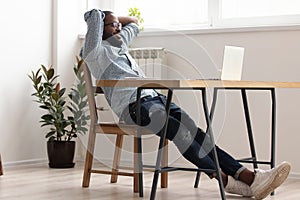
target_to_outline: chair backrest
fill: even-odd
[[[81,66],[81,68],[83,71],[83,72],[85,83],[86,92],[88,100],[90,115],[91,125],[93,125],[97,123],[98,122],[97,107],[96,108],[95,94],[97,90],[97,88],[93,86],[92,81],[92,79],[90,71],[86,63],[84,61]]]

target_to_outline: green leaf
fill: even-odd
[[[87,102],[84,101],[80,103],[78,107],[79,107],[80,111],[81,110],[87,106]]]
[[[52,95],[51,95],[54,100],[57,101],[58,101],[59,97],[60,97],[58,93],[52,93]]]
[[[43,90],[44,89],[43,86],[39,86],[41,87],[38,87],[38,93],[41,93]]]
[[[59,93],[59,97],[62,97],[64,94],[66,90],[66,88],[61,88],[63,89],[60,89]]]
[[[34,80],[35,85],[36,85],[40,84],[42,77],[43,76],[38,76],[40,77],[37,77],[35,81]]]
[[[50,114],[46,114],[42,116],[41,117],[41,118],[47,121],[53,120],[55,118]]]
[[[41,124],[41,127],[52,125],[54,124],[51,122],[40,121],[42,123],[43,122],[45,123]]]
[[[52,68],[49,68],[49,69],[46,75],[47,75],[47,79],[50,80],[52,77],[53,79],[54,73],[54,68],[50,67]]]
[[[53,136],[55,133],[55,131],[51,131],[47,133],[45,137],[47,138]]]
[[[54,141],[56,137],[55,136],[51,136],[48,140],[49,141]]]
[[[47,69],[44,65],[41,65],[42,71],[43,69],[44,74],[47,74],[48,70]]]
[[[40,108],[48,110],[49,108],[49,107],[45,105],[42,105],[38,107],[40,107]]]

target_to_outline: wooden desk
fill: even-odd
[[[300,82],[284,82],[250,81],[232,81],[210,80],[167,80],[145,79],[128,79],[124,80],[97,80],[96,85],[100,87],[141,87],[145,88],[149,87],[162,88],[160,89],[167,88],[173,89],[188,88],[197,88],[201,87],[206,88],[260,88],[300,88]]]
[[[124,80],[96,80],[96,86],[101,87],[137,87],[137,107],[140,108],[140,100],[141,90],[149,88],[156,89],[168,89],[166,111],[169,115],[169,106],[172,98],[173,90],[201,90],[202,96],[203,106],[207,127],[207,132],[210,136],[212,143],[215,144],[211,126],[211,122],[213,115],[217,98],[217,94],[219,90],[240,90],[242,95],[249,140],[251,153],[251,157],[239,161],[244,162],[253,163],[254,168],[257,168],[257,164],[270,164],[271,167],[274,167],[275,161],[275,139],[276,107],[275,88],[300,88],[300,82],[277,82],[255,81],[232,81],[210,80],[162,80],[140,79],[128,79]],[[272,110],[272,118],[271,122],[272,126],[271,133],[271,157],[270,161],[257,161],[253,138],[250,117],[246,92],[248,90],[268,90],[271,92]],[[150,199],[153,200],[155,197],[158,178],[158,174],[163,171],[168,171],[168,169],[164,169],[160,166],[161,156],[161,151],[158,152]],[[216,151],[213,147],[213,152],[217,168],[216,172],[218,177],[221,196],[223,200],[226,199],[223,186]],[[212,106],[209,113],[208,109],[206,96],[207,88],[213,88],[214,92]],[[140,190],[140,196],[143,196],[142,163],[140,163],[139,173],[140,175]],[[165,124],[164,133],[161,137],[159,148],[160,150],[163,146],[166,135],[166,128],[167,124]],[[137,124],[140,124],[140,111],[138,108],[137,113]],[[197,177],[195,183],[195,187],[198,187],[199,175],[200,170],[198,170]],[[141,152],[141,140],[139,143],[139,152]],[[141,156],[139,160],[141,161]]]

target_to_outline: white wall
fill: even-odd
[[[43,160],[47,160],[45,132],[40,126],[39,122],[42,112],[31,96],[33,90],[31,82],[27,75],[34,71],[43,63],[45,66],[54,65],[60,75],[63,86],[68,87],[73,83],[74,76],[72,68],[75,61],[75,55],[78,55],[79,43],[77,38],[80,31],[80,22],[83,22],[82,5],[81,1],[34,0],[23,1],[19,0],[1,2],[2,10],[0,14],[1,25],[2,27],[0,32],[1,42],[0,48],[1,56],[1,73],[0,84],[2,96],[1,100],[0,115],[1,130],[0,135],[0,150],[4,164],[13,164],[17,162],[29,162]]]
[[[30,95],[33,92],[30,80],[27,76],[31,71],[36,69],[41,64],[49,65],[51,60],[51,0],[46,0],[42,1],[38,0],[20,1],[22,0],[13,0],[9,1],[1,2],[1,10],[0,14],[1,28],[0,34],[1,40],[0,50],[1,54],[1,63],[0,84],[1,92],[0,121],[1,125],[0,140],[0,151],[2,156],[3,162],[11,162],[41,158],[45,158],[44,135],[38,125],[39,116],[39,112]]]
[[[4,164],[30,160],[46,160],[45,141],[44,134],[38,123],[41,112],[30,95],[33,91],[30,80],[27,75],[31,70],[35,70],[41,63],[47,65],[54,64],[58,69],[62,83],[68,87],[73,83],[72,68],[81,43],[77,38],[82,20],[82,4],[71,0],[59,1],[42,1],[32,0],[24,2],[20,0],[2,2],[1,22],[2,28],[0,34],[2,43],[0,47],[1,51],[1,74],[0,85],[2,94],[0,118],[1,128],[0,150]],[[281,31],[262,31],[227,33],[208,33],[188,35],[184,34],[155,36],[141,36],[135,41],[134,46],[162,46],[184,57],[194,65],[192,67],[171,54],[168,59],[170,65],[179,72],[172,72],[172,76],[182,75],[193,78],[198,77],[198,72],[205,76],[213,75],[217,73],[215,68],[211,70],[212,63],[202,51],[201,44],[207,51],[217,66],[221,65],[223,48],[225,44],[245,47],[244,74],[244,79],[258,80],[299,81],[300,47],[299,30],[283,30]],[[293,173],[300,174],[300,163],[297,159],[296,154],[299,150],[298,121],[300,90],[280,89],[277,93],[278,100],[277,141],[277,161],[288,160],[292,162],[293,168]],[[245,136],[241,134],[245,125],[238,120],[243,117],[240,109],[233,106],[241,104],[239,97],[236,93],[226,96],[226,102],[219,105],[226,108],[226,122],[223,121],[223,116],[216,122],[217,132],[223,133],[216,138],[219,144],[234,155],[238,156],[246,154],[244,150],[246,145]],[[256,134],[258,152],[262,153],[261,158],[267,157],[266,147],[269,139],[265,134],[270,127],[264,128],[266,122],[264,117],[268,112],[266,105],[268,100],[265,94],[250,94],[251,108],[253,115],[254,130]],[[187,101],[179,99],[181,105],[202,125],[201,118],[197,117],[197,112],[192,108]]]

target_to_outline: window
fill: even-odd
[[[84,0],[88,2],[88,9],[96,7],[112,10],[119,15],[127,15],[129,7],[136,7],[140,9],[144,22],[143,26],[146,28],[173,29],[193,29],[201,27],[211,28],[226,27],[256,26],[265,25],[300,25],[300,0],[182,0],[150,0],[152,1],[144,0]]]
[[[222,18],[232,18],[255,17],[278,16],[287,15],[291,15],[300,14],[300,1],[298,0],[241,0],[222,0]]]

